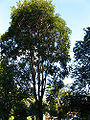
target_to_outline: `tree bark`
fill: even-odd
[[[38,99],[40,96],[40,58],[38,56]]]
[[[42,107],[42,99],[40,98],[38,102],[38,120],[43,120],[43,116]]]
[[[36,85],[35,76],[35,68],[34,61],[34,57],[31,56],[32,66],[33,70],[32,75],[33,81],[34,93],[35,100],[37,101],[36,89]]]

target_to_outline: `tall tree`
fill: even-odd
[[[82,94],[84,94],[82,93],[86,94],[90,93],[90,27],[88,27],[85,31],[86,33],[83,40],[81,41],[77,41],[73,50],[74,52],[75,62],[73,63],[75,63],[73,68],[73,72],[72,74],[75,79],[73,86],[73,89],[74,87],[76,91]]]
[[[69,55],[70,42],[69,38],[70,30],[66,25],[65,21],[57,15],[54,14],[54,6],[53,6],[51,1],[39,0],[26,0],[18,3],[17,7],[12,7],[11,20],[12,18],[11,24],[7,32],[1,37],[2,41],[2,46],[1,44],[2,49],[1,51],[3,56],[7,59],[8,63],[13,65],[13,72],[15,73],[14,80],[14,81],[22,91],[28,90],[28,92],[33,94],[35,98],[36,102],[38,106],[38,120],[42,120],[42,101],[45,91],[48,78],[52,77],[51,78],[51,80],[53,80],[52,76],[56,76],[62,80],[65,76],[67,74],[67,70],[66,66],[70,59],[68,53]],[[58,63],[60,67],[58,67],[56,63]]]

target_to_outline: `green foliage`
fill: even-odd
[[[46,91],[46,99],[48,107],[46,108],[48,108],[47,112],[52,116],[58,116],[58,102],[59,98],[60,90],[64,85],[62,81],[58,81],[58,83],[55,79],[55,82],[54,80],[52,85],[51,83],[52,86],[49,85],[49,86]]]
[[[14,107],[13,109],[14,111],[14,116],[15,120],[27,120],[28,113],[28,109],[25,103],[21,101],[22,102],[17,103]]]
[[[14,117],[12,116],[8,119],[10,120],[14,120]]]
[[[13,116],[13,110],[12,112],[13,107],[15,107],[17,103],[23,99],[27,94],[23,95],[25,94],[23,93],[18,89],[13,80],[13,77],[12,68],[9,64],[9,67],[7,63],[5,60],[6,59],[2,60],[0,67],[0,118],[4,119],[8,119],[12,114]]]
[[[67,113],[68,113],[69,110],[70,112],[70,106],[71,108],[70,103],[69,97],[70,95],[70,91],[66,90],[68,89],[64,87],[65,88],[63,88],[59,91],[58,98],[57,110],[58,114],[58,118],[65,118]]]
[[[75,112],[80,114],[80,118],[84,118],[84,116],[87,120],[89,116],[87,115],[89,115],[90,103],[90,96],[84,95],[82,95],[76,92],[76,93],[72,91],[65,88],[66,89],[61,89],[63,90],[59,92],[58,99],[57,109],[59,118],[65,118],[68,114],[67,113]]]
[[[82,94],[88,94],[90,91],[89,92],[90,88],[90,61],[89,63],[90,59],[90,28],[88,27],[85,31],[86,33],[84,37],[84,40],[80,41],[77,41],[73,50],[74,52],[75,62],[73,63],[75,63],[73,67],[73,70],[72,75],[75,79],[73,86],[73,89]]]
[[[0,118],[6,119],[9,118],[10,113],[12,106],[12,102],[13,102],[12,98],[12,94],[14,87],[14,85],[12,77],[11,68],[6,66],[5,60],[3,60],[2,64],[0,66]]]

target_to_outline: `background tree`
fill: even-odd
[[[84,94],[82,93],[87,94],[89,94],[90,92],[90,61],[89,63],[90,59],[90,28],[88,27],[85,31],[86,33],[83,40],[81,41],[77,41],[73,50],[74,52],[75,62],[73,63],[75,63],[73,68],[73,72],[72,74],[75,79],[73,86],[74,89],[75,87],[75,91],[76,89],[79,93]]]
[[[89,27],[84,31],[86,32],[83,40],[81,41],[77,41],[73,50],[74,51],[74,55],[75,59],[73,68],[72,77],[75,79],[72,85],[71,84],[71,89],[69,93],[67,92],[66,91],[64,95],[63,93],[63,96],[60,95],[61,98],[60,103],[61,101],[63,102],[59,105],[62,110],[62,113],[64,109],[65,110],[64,112],[64,116],[68,111],[74,112],[72,111],[77,112],[79,112],[80,113],[82,118],[89,119],[89,112],[90,106],[89,108],[90,104],[89,106],[90,103],[89,98],[90,100],[89,96],[90,90],[90,73],[89,75],[90,67],[89,68],[90,64],[89,62],[90,56],[89,58],[90,50],[90,29]],[[65,112],[66,110],[67,112]]]
[[[38,106],[38,116],[37,116],[39,120],[42,120],[42,101],[45,91],[48,77],[50,78],[51,76],[51,80],[53,80],[52,76],[56,76],[62,78],[59,80],[62,80],[65,76],[67,74],[67,70],[66,66],[69,60],[69,55],[70,42],[69,38],[70,30],[66,25],[65,21],[57,15],[54,14],[54,6],[53,6],[51,1],[39,0],[32,0],[28,1],[26,0],[18,3],[17,8],[13,7],[12,9],[11,18],[12,19],[11,24],[7,32],[1,37],[2,41],[2,50],[1,52],[4,57],[7,58],[8,62],[9,63],[13,65],[14,79],[15,84],[22,90],[20,91],[25,91],[27,90],[30,94],[34,95],[36,102]],[[59,67],[55,64],[55,63],[59,63]]]
[[[74,115],[71,113],[79,113],[79,117],[84,119],[84,118],[88,119],[88,116],[89,112],[88,112],[90,108],[89,105],[90,104],[87,96],[83,95],[85,96],[79,94],[79,93],[76,92],[75,94],[70,88],[69,90],[66,86],[60,90],[58,94],[57,103],[56,102],[57,110],[56,108],[57,112],[57,115],[59,120],[61,120],[61,118],[66,119],[64,118],[69,117],[69,119],[73,117],[72,115]]]
[[[71,101],[72,105],[73,103],[72,107],[80,112],[82,116],[83,118],[83,116],[86,117],[87,120],[88,118],[87,119],[89,113],[90,112],[88,112],[90,108],[89,107],[89,100],[88,102],[89,97],[88,96],[90,92],[90,61],[89,63],[90,59],[90,27],[89,27],[84,31],[86,32],[83,40],[81,41],[77,41],[73,50],[74,51],[74,55],[75,59],[73,68],[72,77],[74,77],[75,80],[74,81],[72,87],[71,85],[73,95],[70,97],[72,98]]]
[[[89,113],[90,105],[90,96],[85,95],[81,95],[81,94],[76,92],[76,93],[72,91],[64,91],[59,97],[59,106],[58,104],[59,115],[63,117],[62,118],[67,116],[67,113],[76,113],[74,112],[79,113],[79,117],[83,119],[88,120],[90,117],[89,115],[90,111]]]

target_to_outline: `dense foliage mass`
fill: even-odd
[[[80,93],[83,94],[89,94],[90,92],[90,29],[89,26],[86,30],[85,29],[86,33],[84,37],[84,40],[80,41],[77,41],[75,46],[73,50],[74,52],[75,60],[74,64],[75,63],[73,67],[73,76],[75,79],[73,86],[74,90],[75,90]]]
[[[27,94],[25,92],[21,92],[20,89],[18,89],[14,82],[13,77],[13,72],[12,74],[13,70],[12,72],[12,66],[8,65],[10,66],[8,66],[6,61],[4,60],[2,60],[0,66],[0,119],[4,120],[8,120],[10,116],[12,116],[13,115],[16,119],[18,115],[16,113],[15,109],[18,105],[18,109],[22,112],[20,113],[22,114],[19,114],[20,119],[22,115],[24,117],[25,114],[23,114],[24,109],[24,107],[23,107],[24,105],[26,103],[24,103],[22,104],[22,102],[23,99],[26,98],[27,98]],[[19,104],[23,105],[22,108],[21,106],[19,108]],[[23,108],[23,110],[22,111],[20,110]]]
[[[5,64],[3,62],[3,66],[2,67],[0,63],[0,118],[7,119],[9,118],[10,111],[12,107],[12,101],[13,103],[12,98],[13,97],[11,93],[12,93],[14,86],[13,88],[12,74],[10,72],[10,68],[7,68]]]

